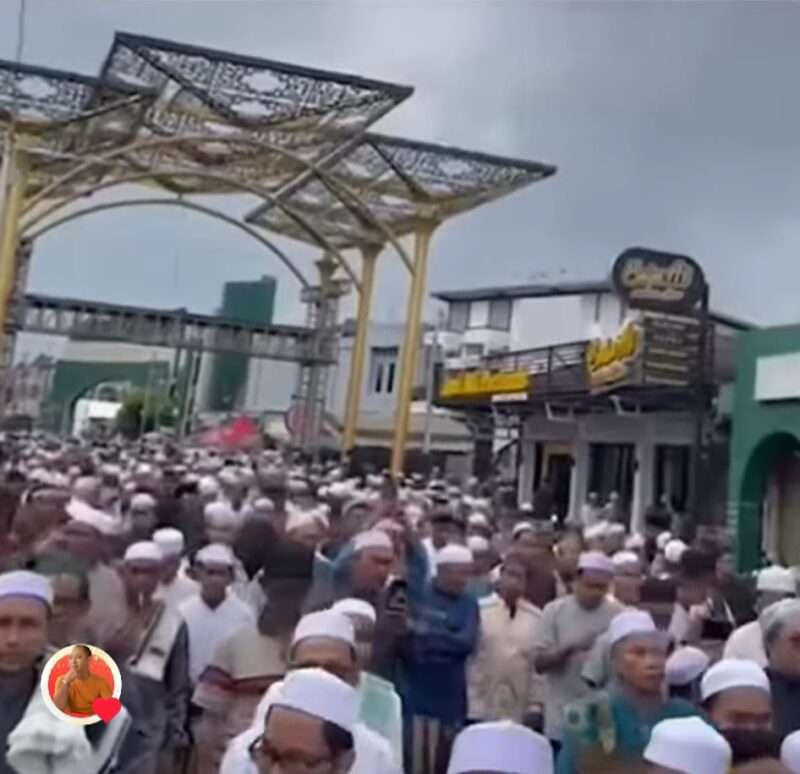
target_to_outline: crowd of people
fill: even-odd
[[[644,534],[628,534],[624,524],[595,512],[581,528],[540,517],[551,509],[515,507],[500,488],[472,479],[459,483],[432,476],[353,475],[347,464],[300,464],[276,451],[229,455],[162,442],[94,447],[31,437],[6,448],[0,504],[0,774],[279,774],[577,774],[627,772],[657,774],[800,773],[800,603],[794,570],[772,565],[751,576],[738,575],[721,533],[699,528],[690,542],[649,523]],[[87,646],[103,649],[120,668],[122,710],[111,723],[85,726],[66,723],[49,710],[38,688],[45,662],[60,648],[71,648],[73,670],[57,683],[56,707],[82,706],[89,683]]]

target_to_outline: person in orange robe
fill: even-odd
[[[68,674],[60,676],[56,682],[53,700],[57,708],[63,712],[89,716],[95,714],[92,708],[93,701],[98,698],[110,698],[112,694],[112,689],[107,680],[100,676],[90,672],[91,649],[85,645],[75,645],[72,650],[70,657],[71,668]]]

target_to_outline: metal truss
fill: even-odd
[[[236,352],[254,357],[296,362],[330,364],[336,359],[330,341],[315,338],[313,331],[295,326],[261,326],[239,323],[183,310],[161,310],[117,305],[99,302],[27,294],[17,310],[13,327],[30,332],[71,337],[78,339],[116,341],[163,347],[219,352]]]
[[[293,210],[310,216],[332,242],[343,248],[374,242],[377,236],[372,221],[377,220],[398,236],[414,231],[422,220],[440,222],[555,174],[556,168],[550,165],[496,156],[447,146],[367,133],[354,148],[326,169],[328,176],[352,192],[361,206],[355,206],[342,197],[323,177],[310,181],[305,185],[282,194]],[[266,204],[248,214],[248,220],[269,229],[297,239],[304,238],[285,212]]]

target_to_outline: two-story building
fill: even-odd
[[[438,404],[462,411],[481,436],[492,440],[496,453],[505,446],[514,451],[520,502],[530,502],[541,483],[548,479],[554,489],[558,515],[577,519],[590,491],[604,501],[615,491],[634,527],[641,528],[647,508],[666,498],[678,512],[688,507],[692,452],[699,428],[704,456],[704,507],[714,511],[707,516],[721,523],[725,517],[727,462],[727,430],[719,408],[734,374],[734,339],[749,324],[712,312],[702,400],[694,387],[699,358],[700,326],[657,315],[630,310],[613,291],[608,281],[498,287],[434,293],[434,297],[446,304],[446,330],[439,338],[444,351],[445,372]],[[697,423],[698,405],[708,407],[701,423]]]

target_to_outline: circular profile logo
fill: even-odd
[[[61,720],[76,725],[89,725],[102,721],[107,723],[120,712],[121,676],[118,666],[106,652],[96,646],[79,643],[59,650],[49,659],[42,673],[40,687],[44,701],[50,711]]]

